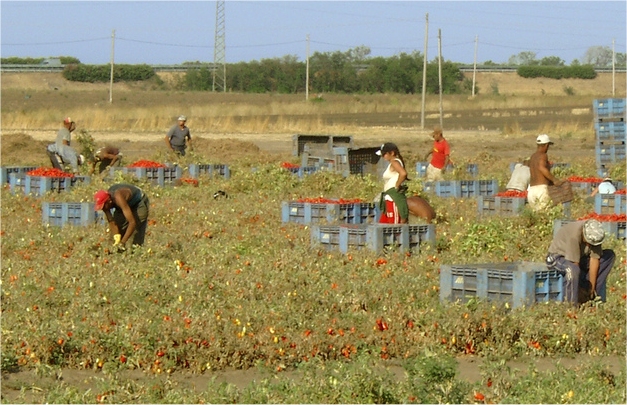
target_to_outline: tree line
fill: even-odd
[[[391,93],[414,94],[422,92],[423,80],[424,56],[421,52],[402,53],[389,57],[370,57],[370,47],[360,46],[344,52],[315,52],[309,59],[309,91],[313,93]],[[281,57],[226,64],[227,90],[236,92],[259,93],[271,92],[291,94],[306,92],[307,63],[299,60],[294,54]],[[490,61],[484,62],[482,66],[517,66],[520,77],[544,77],[556,79],[569,78],[592,79],[596,77],[595,67],[609,67],[616,56],[616,66],[625,67],[625,54],[615,54],[606,47],[590,47],[584,56],[582,64],[576,59],[568,67],[560,57],[551,56],[538,59],[534,52],[522,52],[511,57],[506,65],[500,65]],[[459,94],[470,93],[473,83],[461,73],[460,64],[445,60],[439,65],[437,58],[427,63],[424,86],[428,94]],[[59,57],[65,66],[63,74],[67,80],[86,82],[106,82],[110,80],[110,65],[84,65],[77,58]],[[213,89],[213,63],[183,62],[187,70],[178,83],[180,90],[209,91]],[[121,65],[114,65],[114,81],[129,81],[148,80],[156,75],[149,65]],[[40,64],[44,58],[12,58],[1,58],[0,64]],[[442,74],[442,85],[440,89],[440,66]]]

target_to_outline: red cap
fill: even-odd
[[[94,195],[95,208],[94,206],[95,211],[98,211],[102,209],[105,203],[109,200],[110,196],[108,192],[104,190],[98,190]]]
[[[66,124],[69,124],[74,122],[70,117],[66,117],[64,120],[65,125]]]

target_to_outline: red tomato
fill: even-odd
[[[70,178],[74,177],[74,174],[65,172],[59,169],[53,168],[47,168],[41,167],[27,172],[26,171],[26,175],[32,176],[51,177],[66,177]]]
[[[139,160],[128,166],[130,168],[165,168],[166,166],[164,164],[152,161],[144,160]]]

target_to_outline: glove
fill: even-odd
[[[114,238],[114,246],[119,245],[120,245],[121,241],[121,234],[115,234],[113,238]]]

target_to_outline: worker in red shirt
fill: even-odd
[[[443,174],[450,161],[450,147],[444,136],[443,138],[442,129],[437,125],[431,135],[433,137],[434,141],[432,150],[427,153],[425,157],[425,161],[428,160],[429,155],[432,155],[431,160],[427,168],[426,175],[426,181],[439,181],[444,180]]]

